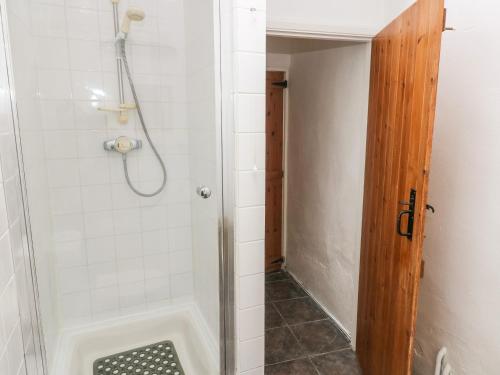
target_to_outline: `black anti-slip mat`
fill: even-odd
[[[93,375],[185,375],[179,360],[176,350],[172,341],[161,342],[98,359],[93,363]]]

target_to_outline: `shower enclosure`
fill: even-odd
[[[32,338],[23,332],[23,339],[32,341],[47,375],[118,373],[157,374],[218,374],[224,371],[226,320],[224,302],[227,274],[224,265],[223,231],[219,5],[217,0],[1,0],[3,31],[8,46],[10,86],[17,116],[16,135],[26,222],[26,231],[35,301],[30,311],[20,311],[30,315],[36,334]],[[166,368],[128,367],[114,373],[95,361],[129,351],[142,350],[149,346],[167,342],[177,354],[175,371],[166,372]]]

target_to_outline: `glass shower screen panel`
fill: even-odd
[[[220,334],[220,248],[219,237],[222,212],[220,94],[218,2],[191,0],[70,1],[44,2],[28,0],[5,0],[12,62],[12,80],[18,116],[17,132],[22,173],[24,202],[38,291],[38,312],[48,375],[113,373],[114,369],[140,374],[155,368],[160,375],[169,365],[181,374],[218,374],[221,355]]]

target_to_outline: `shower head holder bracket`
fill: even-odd
[[[129,115],[128,112],[132,110],[136,110],[136,105],[132,103],[123,103],[125,104],[120,104],[119,107],[100,107],[96,108],[100,111],[107,112],[113,112],[118,114],[118,122],[121,124],[127,124],[129,119]]]

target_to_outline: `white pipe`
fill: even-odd
[[[447,349],[448,348],[444,347],[442,348],[441,348],[436,357],[436,360],[435,371],[434,375],[442,375],[441,371],[443,367],[443,360],[447,353]]]
[[[451,370],[451,365],[449,364],[448,363],[444,369],[443,374],[444,375],[451,375],[452,369]]]

